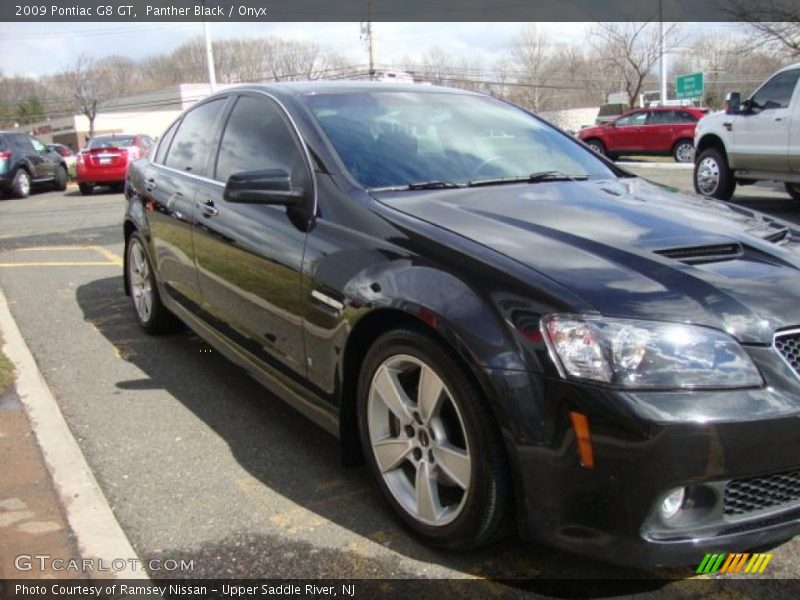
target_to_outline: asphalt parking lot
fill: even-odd
[[[156,339],[140,332],[121,287],[123,195],[100,192],[85,198],[72,189],[66,193],[44,191],[24,200],[0,199],[0,283],[14,317],[121,526],[140,558],[194,559],[194,570],[170,576],[199,577],[487,578],[506,582],[485,583],[489,592],[516,590],[515,578],[549,581],[547,588],[526,582],[525,589],[562,597],[577,578],[638,578],[630,591],[686,597],[739,593],[735,580],[715,579],[713,588],[697,586],[681,578],[692,577],[692,568],[644,573],[593,562],[561,552],[512,540],[472,554],[456,555],[430,550],[405,534],[390,513],[365,469],[344,469],[339,464],[336,440],[275,398],[188,331]],[[742,187],[734,201],[800,224],[800,205],[771,185]],[[765,578],[800,577],[800,538],[776,548]],[[688,190],[690,169],[634,166],[632,170],[656,182]],[[670,584],[650,585],[652,577],[675,578]],[[775,588],[773,597],[789,597],[788,588]]]

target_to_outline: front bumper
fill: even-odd
[[[546,543],[608,562],[643,567],[698,565],[706,553],[718,551],[743,552],[780,543],[800,533],[800,379],[768,348],[750,351],[768,385],[754,390],[662,392],[624,392],[552,378],[539,379],[542,401],[527,419],[528,425],[506,434],[516,475],[520,537]],[[569,417],[570,410],[588,416],[595,467],[582,467]],[[665,495],[679,487],[687,487],[687,499],[677,517],[667,520],[660,517],[659,507]],[[770,487],[772,481],[789,481],[789,488],[777,492]],[[754,478],[790,473],[792,480],[783,475],[755,485]],[[735,493],[754,491],[743,503]],[[513,392],[506,384],[506,397]]]

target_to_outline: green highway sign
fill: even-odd
[[[704,85],[703,72],[689,74],[676,77],[676,94],[678,99],[698,99],[703,97]]]

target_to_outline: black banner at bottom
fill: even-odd
[[[549,579],[494,580],[488,579],[359,579],[343,580],[196,579],[128,580],[114,579],[92,580],[0,580],[0,597],[12,600],[84,600],[89,598],[112,599],[158,599],[181,600],[249,598],[336,599],[404,598],[417,600],[429,598],[440,600],[447,598],[608,598],[632,595],[640,595],[650,598],[702,598],[712,594],[718,597],[772,598],[789,600],[800,597],[800,579],[738,579],[719,577],[712,578],[677,580],[631,579],[616,580],[572,579],[567,580]]]

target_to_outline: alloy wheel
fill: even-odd
[[[693,144],[684,142],[678,145],[675,151],[675,157],[679,163],[688,163],[693,162],[694,158],[695,152]]]
[[[461,514],[470,490],[472,463],[464,421],[450,391],[432,367],[419,359],[408,355],[395,355],[384,361],[376,370],[370,385],[367,402],[367,422],[371,448],[383,480],[394,498],[413,518],[427,525],[439,527],[452,522]]]
[[[151,316],[153,299],[149,267],[144,250],[138,240],[132,239],[130,243],[128,264],[130,288],[133,299],[134,307],[140,320],[144,323],[149,322]]]
[[[19,175],[19,188],[20,194],[24,196],[28,196],[31,189],[31,185],[29,176],[22,170]]]

